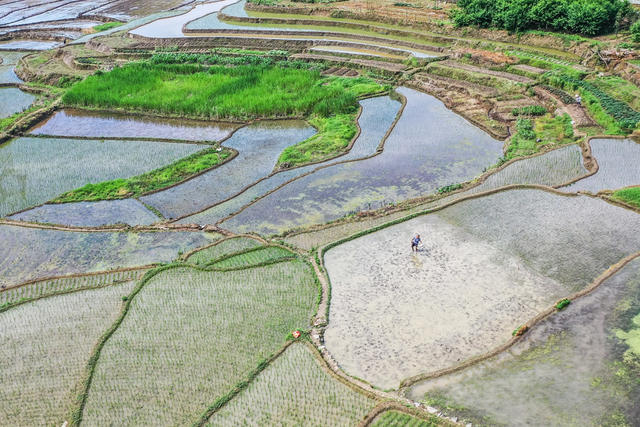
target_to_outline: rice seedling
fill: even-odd
[[[122,305],[122,297],[132,291],[133,281],[125,284],[110,286],[101,289],[84,291],[47,298],[13,308],[0,314],[0,376],[3,380],[0,390],[0,415],[5,425],[61,425],[69,408],[75,387],[91,353],[93,347],[100,336],[116,318]]]
[[[22,137],[0,146],[0,155],[4,160],[0,165],[0,216],[4,216],[13,212],[45,202],[60,194],[89,183],[134,176],[160,167],[201,150],[202,146],[191,144],[173,144],[144,141],[85,140],[54,138],[38,138]]]
[[[569,191],[588,191],[594,193],[604,190],[614,190],[629,186],[637,185],[640,181],[640,170],[637,166],[640,159],[640,144],[629,139],[625,140],[607,139],[595,139],[590,141],[593,156],[597,160],[599,168],[596,174],[579,181],[574,184],[563,189]]]
[[[553,186],[565,183],[584,175],[588,172],[583,165],[581,150],[578,145],[569,145],[538,156],[520,160],[491,175],[479,186],[472,188],[469,192],[480,192],[512,184],[536,184]]]
[[[212,272],[183,267],[166,270],[151,278],[131,301],[129,310],[122,323],[106,343],[96,366],[83,415],[83,423],[88,425],[121,424],[143,424],[182,425],[194,422],[217,397],[225,395],[264,359],[278,350],[290,332],[297,329],[306,330],[316,307],[317,289],[310,268],[302,262],[290,261],[263,267],[229,272]]]
[[[207,248],[198,251],[189,256],[186,261],[193,264],[207,264],[227,255],[263,245],[258,240],[246,237],[237,237],[230,239],[224,240],[219,243]]]
[[[211,264],[212,267],[218,269],[232,269],[248,267],[290,258],[296,256],[289,250],[275,246],[270,246],[266,247],[261,247],[247,250],[246,252],[224,258]]]
[[[196,232],[153,232],[137,233],[115,232],[97,232],[91,233],[59,231],[0,225],[0,285],[12,285],[40,278],[70,274],[101,271],[112,269],[147,265],[154,263],[169,262],[176,258],[179,252],[185,252],[206,245],[219,236]]]
[[[0,311],[3,311],[17,304],[51,295],[66,293],[81,289],[88,289],[102,287],[112,284],[134,281],[142,276],[145,270],[131,270],[129,271],[111,272],[102,274],[62,278],[40,281],[29,285],[13,288],[9,288],[0,292]]]
[[[274,425],[303,425],[307,426],[346,425],[355,425],[375,406],[376,401],[355,391],[333,378],[320,366],[319,362],[304,344],[296,343],[291,346],[254,379],[244,391],[211,417],[208,426]]]
[[[430,416],[429,420],[414,417],[408,414],[399,411],[392,410],[381,413],[371,424],[372,427],[435,427],[443,424],[443,422],[434,416]]]

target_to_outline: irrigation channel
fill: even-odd
[[[0,145],[0,364],[0,376],[8,383],[0,391],[0,414],[7,424],[251,425],[390,425],[611,425],[623,420],[634,426],[640,418],[639,350],[640,304],[640,220],[638,209],[616,197],[615,190],[640,185],[640,145],[632,139],[584,136],[595,123],[589,118],[541,151],[507,161],[508,147],[478,116],[495,120],[529,104],[538,67],[488,71],[457,58],[427,63],[444,48],[352,31],[345,27],[252,21],[244,0],[209,2],[110,0],[0,1],[0,58],[0,121],[46,105],[38,119],[7,135]],[[292,169],[278,163],[284,150],[317,135],[318,129],[298,118],[228,122],[67,108],[50,102],[66,88],[24,83],[13,70],[34,52],[68,46],[84,55],[91,49],[115,58],[105,69],[151,56],[144,43],[166,54],[179,49],[208,54],[211,42],[231,39],[304,42],[303,60],[324,54],[388,65],[394,89],[359,101],[358,131],[343,153]],[[143,193],[123,192],[108,200],[59,203],[61,195],[87,185],[144,175],[206,151],[228,153],[216,164],[169,185]],[[451,89],[454,79],[436,72],[475,75],[479,82],[465,87],[464,98],[484,94],[469,110],[456,109],[458,100],[433,88],[439,84]],[[557,111],[587,114],[564,99]],[[409,239],[418,232],[424,240],[416,252],[410,250]],[[73,65],[88,75],[101,66],[89,62]],[[104,21],[122,21],[100,33],[91,30]],[[256,51],[227,48],[231,56]],[[11,36],[14,31],[35,39]]]

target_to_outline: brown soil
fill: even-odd
[[[514,74],[505,72],[491,70],[473,65],[465,64],[451,60],[447,60],[440,63],[449,67],[471,72],[488,75],[520,83],[530,84],[535,82],[532,79]]]

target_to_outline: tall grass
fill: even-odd
[[[80,107],[94,107],[152,111],[158,113],[221,119],[222,118],[243,120],[261,117],[279,117],[306,116],[314,112],[325,118],[332,115],[354,113],[357,109],[357,97],[365,86],[379,92],[382,88],[371,80],[361,79],[354,83],[345,83],[345,79],[324,79],[318,71],[267,66],[241,65],[235,67],[213,66],[208,67],[193,63],[146,63],[138,62],[115,68],[112,72],[95,74],[72,87],[63,98],[64,104]]]
[[[632,188],[627,188],[615,191],[613,194],[613,198],[622,201],[638,208],[640,208],[640,187],[630,187]]]

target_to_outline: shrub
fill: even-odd
[[[537,105],[530,105],[532,106],[527,106],[513,109],[511,113],[515,116],[525,115],[526,116],[541,116],[547,113],[547,111],[544,107]]]
[[[612,32],[618,29],[635,13],[627,0],[466,0],[458,0],[458,9],[454,10],[451,17],[457,26],[467,26],[472,25],[487,28],[492,27],[505,29],[512,32],[519,32],[529,30],[539,30],[563,32],[592,36]]]
[[[561,310],[568,306],[571,302],[570,300],[565,298],[558,302],[555,307],[556,307],[557,310]]]
[[[637,20],[630,28],[630,29],[632,41],[636,42],[640,42],[640,20]]]

